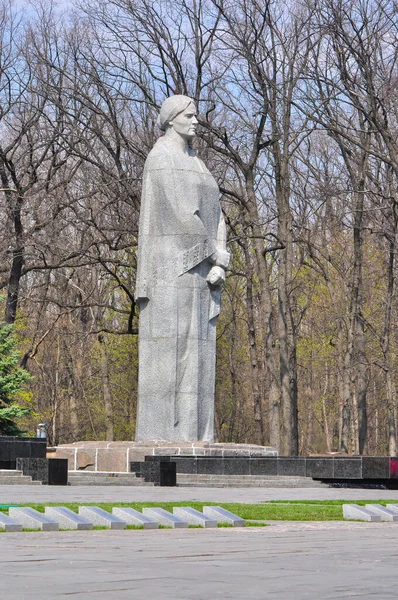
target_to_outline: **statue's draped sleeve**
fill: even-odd
[[[183,164],[177,162],[171,153],[167,152],[167,145],[159,141],[148,157],[143,176],[143,185],[140,216],[137,270],[135,297],[136,301],[151,297],[152,290],[159,284],[171,281],[208,259],[225,268],[228,263],[229,255],[225,248],[226,240],[225,224],[214,188],[215,181],[199,159],[194,159],[199,171],[185,168]],[[207,185],[209,194],[202,193]],[[202,171],[198,180],[198,172]]]

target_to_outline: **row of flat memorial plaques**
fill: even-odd
[[[22,529],[38,529],[43,531],[74,530],[89,530],[96,526],[112,529],[126,529],[127,525],[131,525],[148,529],[157,529],[160,525],[173,528],[186,528],[190,525],[202,527],[216,527],[220,524],[226,524],[232,526],[245,526],[245,520],[219,506],[203,506],[203,513],[190,507],[174,507],[172,513],[161,508],[143,508],[142,513],[132,508],[114,507],[111,513],[95,506],[80,506],[78,514],[68,508],[61,507],[44,507],[46,512],[42,513],[28,507],[9,507],[8,516],[0,511],[0,530],[10,531],[22,531]]]
[[[385,507],[377,503],[375,504],[366,504],[364,507],[356,504],[343,504],[343,515],[345,520],[352,520],[374,522],[382,522],[380,521],[394,522],[398,522],[398,504],[387,504]]]

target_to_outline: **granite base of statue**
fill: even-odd
[[[147,456],[159,457],[164,456],[170,457],[177,456],[225,458],[248,458],[275,457],[279,454],[274,448],[252,444],[218,443],[200,442],[175,442],[157,440],[153,441],[120,441],[116,442],[98,441],[82,441],[56,446],[54,456],[68,459],[69,470],[76,471],[123,472],[129,472],[132,462],[143,462]]]

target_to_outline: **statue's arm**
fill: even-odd
[[[134,296],[135,301],[138,305],[149,298],[149,288],[150,266],[152,262],[151,257],[151,241],[150,237],[151,231],[151,219],[153,195],[152,190],[151,174],[146,171],[143,178],[143,185],[140,210],[139,227],[136,282]]]
[[[216,266],[220,267],[225,270],[229,266],[230,258],[230,254],[227,249],[226,245],[227,237],[226,225],[225,220],[220,209],[220,214],[219,218],[216,243],[217,247],[217,251],[212,254],[210,258],[211,262]]]
[[[226,223],[220,209],[219,223],[218,224],[216,244],[217,248],[216,252],[211,255],[210,260],[214,265],[211,269],[206,280],[213,286],[222,285],[225,281],[225,273],[230,261],[230,254],[227,250],[226,245],[227,238]]]

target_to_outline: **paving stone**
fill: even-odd
[[[59,531],[59,526],[57,522],[45,515],[29,507],[9,507],[9,516],[14,520],[25,528],[35,529],[39,529],[43,531]]]
[[[223,508],[219,506],[203,506],[203,514],[209,518],[215,520],[219,523],[224,523],[232,525],[235,527],[238,526],[245,527],[245,520],[238,516]]]
[[[380,515],[377,515],[366,508],[355,504],[343,504],[343,515],[344,519],[351,520],[358,520],[374,522],[380,522],[381,520]]]
[[[0,530],[1,530],[9,532],[18,532],[22,531],[22,525],[18,523],[14,520],[0,511]]]
[[[386,504],[386,508],[387,508],[395,514],[398,515],[398,504]]]
[[[213,527],[217,527],[217,521],[206,516],[199,511],[190,507],[173,507],[173,514],[185,521],[190,525],[198,525],[205,528]]]
[[[382,521],[398,521],[398,514],[379,504],[366,504],[365,508],[377,515],[380,515]]]
[[[103,526],[110,529],[126,529],[126,522],[122,520],[108,512],[98,507],[94,506],[79,506],[79,515],[92,522],[96,526]]]
[[[149,517],[134,509],[130,508],[124,508],[114,507],[112,510],[112,514],[126,522],[127,524],[132,525],[143,526],[144,529],[156,529],[159,527],[159,523]]]
[[[143,508],[143,514],[144,514],[156,521],[162,525],[169,526],[175,528],[187,528],[189,523],[181,519],[175,515],[161,508]]]
[[[62,529],[73,530],[89,530],[93,529],[93,523],[84,518],[73,511],[65,507],[45,507],[45,515],[57,522]]]

